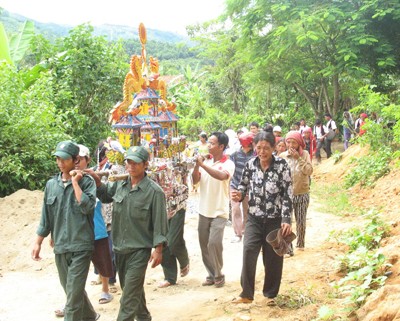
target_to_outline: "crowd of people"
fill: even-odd
[[[184,239],[185,207],[171,217],[167,215],[165,194],[162,188],[146,174],[150,158],[149,150],[144,146],[135,146],[123,151],[124,166],[109,162],[104,152],[117,146],[109,139],[100,142],[97,151],[97,165],[89,169],[90,153],[88,147],[69,141],[59,142],[53,154],[60,172],[47,182],[44,195],[43,210],[32,251],[32,258],[39,261],[42,242],[49,234],[61,285],[66,293],[66,302],[63,308],[56,310],[56,315],[70,321],[97,320],[100,316],[94,309],[85,291],[85,286],[91,262],[103,287],[99,304],[109,303],[113,298],[112,293],[118,278],[122,293],[117,320],[151,320],[151,314],[147,308],[144,287],[146,271],[149,261],[153,268],[161,264],[165,278],[158,286],[164,288],[177,284],[178,273],[184,278],[189,272],[189,256]],[[223,237],[225,228],[231,220],[234,233],[233,243],[243,242],[243,255],[241,279],[242,291],[233,303],[251,303],[254,299],[257,257],[262,253],[265,274],[262,292],[272,303],[279,292],[283,267],[283,259],[294,255],[293,239],[297,236],[296,247],[300,252],[305,249],[306,221],[314,154],[318,164],[321,160],[321,149],[325,150],[327,159],[332,155],[331,143],[339,131],[336,123],[327,112],[324,123],[318,119],[311,128],[303,118],[285,134],[280,126],[267,124],[262,129],[257,122],[249,123],[249,131],[244,127],[236,131],[214,132],[209,135],[204,131],[199,134],[199,141],[187,155],[194,159],[194,167],[191,173],[184,173],[184,181],[191,177],[195,192],[199,187],[198,228],[198,239],[206,275],[202,286],[224,287],[225,281],[223,266]],[[348,148],[352,136],[364,134],[367,115],[363,112],[355,123],[347,110],[343,115],[343,129],[344,147]],[[103,171],[124,172],[128,174],[126,179],[110,182],[98,175]],[[296,227],[296,236],[292,231],[293,215]],[[280,240],[271,243],[271,235]]]

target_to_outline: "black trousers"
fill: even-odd
[[[179,262],[180,268],[181,269],[185,267],[189,264],[189,258],[184,237],[184,232],[185,216],[186,210],[181,208],[168,222],[169,228],[167,236],[168,242],[168,246],[163,248],[163,257],[161,265],[163,269],[164,275],[166,280],[172,284],[176,284],[178,272],[177,262]]]
[[[255,286],[256,266],[260,250],[262,250],[263,262],[265,271],[263,289],[263,294],[265,297],[272,298],[276,297],[279,291],[281,281],[283,265],[283,257],[278,256],[274,251],[272,247],[266,240],[266,236],[273,230],[281,227],[281,219],[276,219],[258,218],[249,214],[245,229],[243,245],[243,261],[241,279],[242,292],[239,297],[254,299]]]
[[[331,146],[332,142],[332,140],[326,139],[325,140],[325,144],[324,149],[327,155],[327,158],[330,158],[332,154]]]

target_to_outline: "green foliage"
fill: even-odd
[[[3,25],[4,24],[0,23],[0,61],[4,60],[11,64],[12,62],[12,60],[10,54],[9,41]]]
[[[331,156],[334,161],[334,165],[335,164],[339,163],[342,158],[342,153],[338,152],[340,151],[336,151],[331,155],[333,156]]]
[[[23,58],[29,48],[29,43],[33,36],[34,30],[34,26],[32,22],[26,22],[22,25],[22,29],[19,33],[13,34],[8,38],[2,23],[0,21],[0,61],[4,59],[9,63],[14,63],[12,64],[18,65]]]
[[[13,62],[18,65],[25,55],[28,50],[29,50],[30,42],[34,34],[34,24],[30,21],[26,21],[23,25],[21,31],[17,34],[12,35],[10,38],[10,55]]]
[[[398,111],[400,106],[391,103],[387,95],[374,91],[377,86],[364,86],[359,89],[359,104],[350,110],[357,115],[361,113],[367,113],[369,116],[362,128],[366,130],[366,133],[360,137],[357,138],[357,141],[364,145],[369,145],[373,151],[379,150],[382,146],[390,144],[394,137],[400,137],[400,127],[391,128],[390,124],[399,119],[400,115]],[[372,119],[372,115],[376,114],[378,119]]]
[[[104,38],[92,36],[93,29],[89,26],[83,25],[72,30],[69,36],[61,40],[57,46],[58,55],[49,60],[48,66],[50,70],[53,81],[52,85],[54,104],[66,123],[66,133],[77,141],[84,143],[93,149],[100,139],[110,134],[110,125],[108,124],[109,112],[115,104],[123,99],[122,87],[125,75],[129,70],[129,58],[124,52],[121,46],[117,45],[110,46]]]
[[[382,220],[379,215],[373,211],[371,211],[361,217],[366,220],[367,218],[368,222],[363,229],[355,228],[350,229],[343,233],[339,233],[337,237],[337,241],[341,243],[346,244],[349,248],[351,253],[359,249],[362,251],[366,250],[367,251],[378,248],[380,242],[383,238],[388,236],[389,230],[389,225]]]
[[[57,114],[51,99],[51,94],[48,77],[43,77],[27,90],[19,74],[10,65],[0,64],[0,81],[3,89],[0,94],[0,198],[22,188],[31,189],[41,189],[50,175],[56,170],[54,159],[51,154],[58,141],[68,137],[64,134],[63,124]]]
[[[393,135],[394,142],[399,143],[400,143],[400,105],[398,104],[393,104],[393,103],[386,106],[382,109],[382,114],[388,121],[388,125],[391,127]]]
[[[338,262],[341,272],[345,272],[346,276],[333,285],[341,294],[346,296],[346,302],[350,305],[350,309],[357,309],[363,304],[368,296],[377,289],[385,284],[386,277],[385,273],[391,265],[387,263],[384,255],[376,252],[382,238],[388,235],[389,228],[387,224],[380,218],[378,213],[372,211],[366,214],[367,222],[363,228],[353,228],[345,232],[339,233],[338,241],[349,246],[349,251],[344,255],[338,258]]]
[[[382,25],[382,20],[390,17],[393,24],[399,26],[399,17],[392,8],[400,9],[397,1],[373,1],[363,1],[355,3],[347,1],[312,1],[306,0],[293,2],[264,0],[243,3],[238,0],[229,2],[226,16],[231,22],[237,33],[237,56],[247,57],[252,63],[252,68],[243,76],[258,82],[264,81],[265,85],[272,84],[285,92],[289,88],[295,88],[294,100],[301,100],[314,110],[315,115],[320,115],[329,110],[335,117],[340,112],[340,100],[349,99],[355,94],[354,89],[360,78],[366,79],[370,69],[386,68],[390,65],[396,64],[397,40],[383,36],[388,34],[385,28],[376,28]],[[262,90],[254,94],[263,95]]]
[[[338,319],[334,319],[335,315],[335,310],[329,307],[324,305],[325,306],[321,306],[318,310],[318,318],[314,320],[317,321],[327,321],[336,320]]]
[[[381,149],[374,153],[357,158],[352,159],[351,163],[356,163],[356,166],[352,169],[350,173],[345,176],[345,187],[348,188],[353,186],[359,182],[362,187],[366,186],[370,187],[374,185],[377,180],[387,174],[390,170],[390,162],[392,158],[392,152],[390,148],[384,146]]]

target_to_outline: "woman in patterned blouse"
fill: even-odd
[[[275,147],[275,135],[263,131],[257,134],[254,140],[255,149],[257,156],[246,163],[237,191],[232,191],[232,198],[240,201],[249,193],[249,211],[245,231],[243,247],[243,262],[241,279],[242,293],[233,303],[251,303],[254,299],[256,267],[258,256],[262,249],[265,272],[263,294],[269,300],[266,304],[272,304],[279,291],[281,281],[283,265],[283,257],[276,254],[272,247],[266,240],[268,233],[281,227],[283,236],[289,235],[291,231],[291,220],[293,189],[289,166],[286,161],[273,155]]]

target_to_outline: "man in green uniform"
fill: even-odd
[[[40,260],[41,245],[45,237],[50,234],[54,245],[55,260],[61,284],[67,296],[64,320],[71,321],[88,321],[97,320],[100,315],[95,312],[85,292],[85,285],[90,265],[94,244],[94,229],[93,218],[96,199],[96,184],[90,176],[83,176],[82,172],[77,172],[75,176],[71,176],[79,153],[79,146],[69,140],[58,143],[55,154],[57,165],[61,172],[47,182],[44,194],[44,201],[40,223],[37,232],[37,237],[32,250],[32,259]]]
[[[104,203],[113,202],[112,235],[113,246],[116,258],[116,264],[121,286],[123,291],[120,302],[120,308],[117,321],[151,321],[151,316],[146,306],[144,287],[145,275],[148,263],[152,262],[152,269],[162,262],[162,254],[163,248],[167,241],[166,235],[168,230],[167,223],[166,201],[165,195],[161,187],[147,176],[145,171],[148,165],[149,154],[144,147],[133,146],[128,150],[125,158],[126,166],[129,177],[123,181],[110,182],[106,184],[101,183],[100,179],[91,169],[85,170],[95,178],[97,189],[97,197]]]

